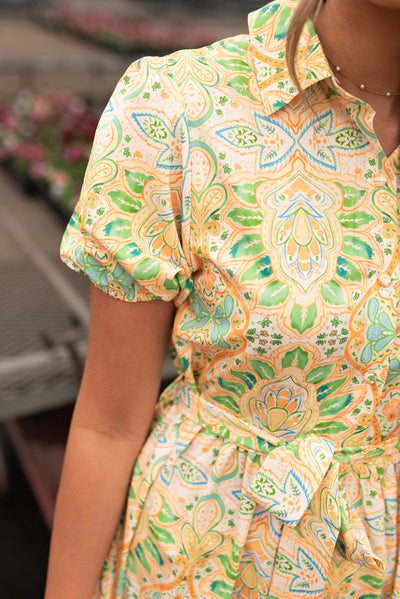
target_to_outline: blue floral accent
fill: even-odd
[[[214,313],[210,313],[210,307],[206,307],[204,303],[197,294],[193,299],[192,305],[196,318],[185,323],[182,327],[185,330],[192,328],[196,329],[205,328],[209,323],[212,327],[210,338],[212,342],[226,348],[230,347],[224,338],[228,332],[230,327],[230,323],[229,319],[232,314],[234,305],[233,300],[231,296],[226,296],[223,305],[218,305]]]
[[[389,364],[389,368],[386,380],[386,384],[390,383],[391,381],[399,376],[400,376],[400,360],[397,358],[392,358]]]
[[[368,308],[368,319],[371,323],[368,327],[366,335],[368,342],[363,351],[361,356],[361,360],[363,364],[369,363],[373,357],[374,353],[378,353],[384,349],[387,345],[395,339],[395,328],[388,315],[383,309],[379,310],[379,301],[374,297],[369,303]]]

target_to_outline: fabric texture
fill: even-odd
[[[260,599],[317,598],[344,599],[400,598],[398,486],[400,476],[399,227],[400,148],[386,157],[373,130],[372,107],[342,90],[334,79],[312,24],[306,23],[298,53],[298,75],[312,107],[301,101],[289,76],[285,58],[285,34],[297,0],[279,0],[249,15],[250,32],[197,50],[181,51],[166,57],[148,57],[131,64],[119,82],[100,120],[79,203],[64,234],[60,256],[71,268],[84,273],[103,291],[125,302],[159,299],[176,302],[172,347],[179,377],[161,396],[152,430],[134,467],[129,494],[96,590],[96,599]]]

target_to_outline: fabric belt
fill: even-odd
[[[276,565],[270,587],[270,595],[278,597],[293,592],[306,591],[314,596],[322,594],[335,547],[339,538],[346,559],[380,572],[384,571],[384,563],[372,550],[365,528],[358,514],[347,500],[339,479],[339,462],[335,459],[334,444],[329,439],[311,433],[293,441],[281,444],[272,450],[263,461],[256,475],[245,490],[249,496],[263,506],[284,524],[282,530]]]
[[[345,454],[329,438],[312,433],[301,435],[291,441],[283,441],[209,402],[189,389],[186,385],[181,384],[179,395],[185,415],[206,431],[230,440],[241,448],[254,449],[262,454],[259,468],[249,481],[244,481],[242,492],[242,501],[252,499],[281,522],[281,533],[268,595],[272,598],[286,598],[292,594],[301,597],[321,597],[335,549],[339,545],[340,552],[346,559],[369,568],[380,574],[384,571],[384,561],[373,552],[365,527],[359,515],[347,499],[339,477],[340,462],[351,459],[354,452],[363,448],[345,448]],[[372,450],[377,451],[376,445]]]

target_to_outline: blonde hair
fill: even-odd
[[[313,18],[320,8],[324,0],[300,0],[290,23],[290,24],[287,36],[286,55],[289,73],[297,88],[301,97],[304,99],[304,92],[301,87],[296,68],[295,62],[297,49],[304,26],[308,18]]]

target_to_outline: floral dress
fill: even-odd
[[[312,24],[307,23],[300,41],[298,71],[310,104],[301,100],[289,76],[285,56],[287,27],[298,0],[279,0],[249,15],[250,34],[230,38],[198,50],[181,51],[165,57],[146,57],[132,64],[120,80],[100,120],[81,196],[62,239],[61,258],[68,266],[87,275],[103,291],[124,302],[163,300],[176,302],[172,347],[179,376],[159,398],[153,427],[134,466],[126,504],[98,582],[97,599],[250,599],[326,598],[345,599],[400,598],[398,481],[400,476],[399,234],[398,215],[400,148],[386,157],[373,129],[373,111],[369,105],[345,92],[334,79]]]

